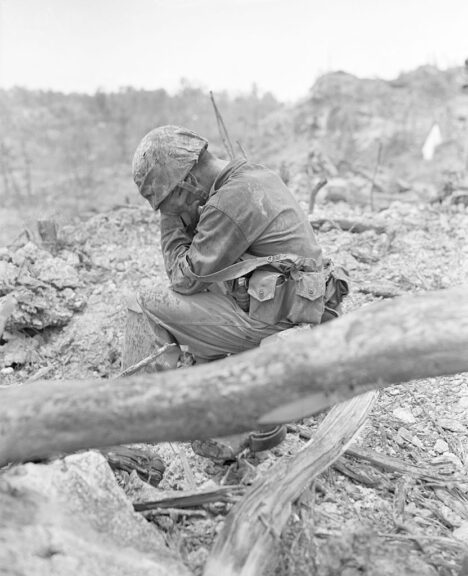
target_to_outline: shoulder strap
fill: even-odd
[[[245,260],[235,263],[219,271],[206,275],[197,275],[191,272],[192,277],[203,282],[219,282],[231,280],[238,278],[247,274],[262,266],[269,265],[277,265],[283,263],[287,266],[288,264],[297,267],[305,264],[309,266],[312,260],[315,268],[315,261],[310,258],[300,257],[294,254],[279,254],[274,256],[256,257],[248,256]]]

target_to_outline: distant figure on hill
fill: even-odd
[[[123,359],[124,366],[141,360],[145,353],[134,349],[139,335],[145,331],[144,323],[150,323],[156,346],[175,345],[158,359],[157,370],[176,368],[181,356],[180,346],[186,346],[199,364],[255,348],[265,338],[299,324],[316,325],[338,314],[337,310],[347,287],[324,267],[321,251],[305,213],[278,175],[265,167],[240,159],[227,162],[210,152],[207,140],[187,129],[174,126],[163,126],[150,131],[137,146],[133,161],[133,176],[139,191],[155,211],[160,210],[161,247],[171,288],[144,290],[130,303]]]

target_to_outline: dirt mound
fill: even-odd
[[[3,249],[0,265],[4,272],[0,286],[2,299],[13,296],[17,304],[7,321],[0,351],[0,365],[6,378],[30,377],[32,369],[46,372],[49,377],[83,377],[87,375],[109,375],[120,368],[120,342],[125,312],[125,294],[129,294],[143,286],[165,281],[162,258],[159,252],[159,236],[158,219],[150,210],[137,208],[121,209],[93,217],[83,223],[62,228],[53,254],[30,242],[16,249]],[[37,352],[22,353],[31,347]]]

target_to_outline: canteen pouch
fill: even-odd
[[[325,301],[325,310],[321,322],[323,323],[338,317],[341,313],[341,303],[348,294],[349,292],[349,275],[347,271],[340,266],[332,268],[326,282]]]
[[[324,309],[325,280],[322,272],[309,272],[294,270],[289,275],[281,272],[262,269],[257,269],[252,274],[249,281],[248,292],[250,297],[249,316],[253,319],[272,325],[281,322],[289,322],[294,324],[305,323],[318,324],[321,320]]]

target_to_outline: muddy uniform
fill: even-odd
[[[321,251],[305,214],[291,193],[275,173],[263,167],[239,159],[227,165],[218,176],[210,192],[209,199],[202,209],[196,232],[189,233],[178,216],[161,214],[161,243],[166,269],[173,289],[146,291],[140,294],[139,301],[150,317],[169,331],[181,345],[188,345],[191,352],[200,360],[211,360],[223,357],[230,353],[237,353],[256,347],[262,339],[277,332],[291,327],[291,322],[283,321],[273,324],[252,317],[241,309],[234,298],[220,284],[206,283],[193,276],[203,276],[217,272],[238,261],[247,253],[257,257],[290,253],[310,259],[318,272],[322,266]]]

